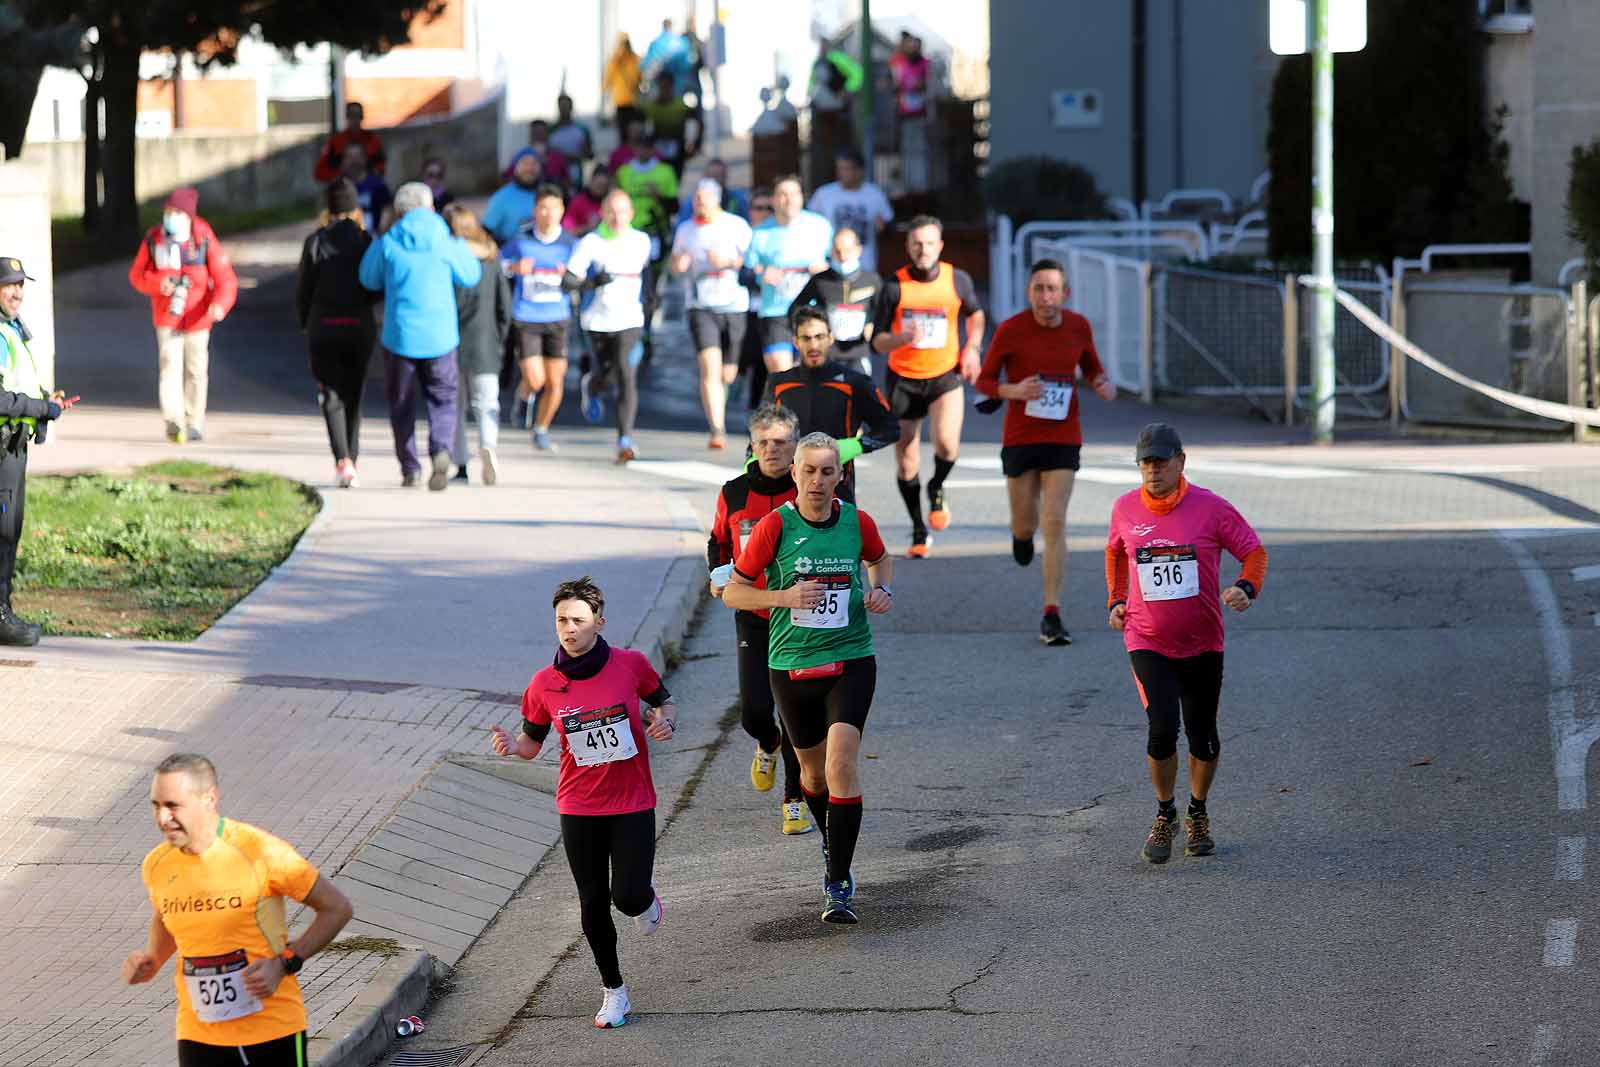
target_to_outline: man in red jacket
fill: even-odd
[[[237,281],[233,267],[210,225],[197,215],[198,193],[194,188],[177,188],[168,198],[161,223],[151,228],[143,238],[128,276],[132,287],[150,297],[158,345],[160,406],[169,442],[202,441],[208,383],[209,340],[211,328],[232,310],[237,296]]]
[[[364,109],[361,103],[353,101],[345,105],[346,128],[333,134],[325,144],[314,165],[313,176],[320,183],[326,184],[341,176],[346,147],[352,143],[359,143],[365,148],[367,168],[381,176],[386,173],[386,159],[380,138],[373,132],[364,128]]]

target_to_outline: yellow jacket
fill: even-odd
[[[613,52],[607,63],[603,78],[603,90],[609,97],[614,108],[633,106],[636,102],[641,80],[640,58],[630,49],[619,49]]]

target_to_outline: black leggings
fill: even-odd
[[[1207,762],[1214,762],[1221,753],[1217,722],[1223,676],[1223,653],[1213,651],[1186,658],[1171,658],[1149,650],[1130,651],[1132,668],[1149,721],[1147,752],[1152,759],[1163,760],[1175,755],[1181,714],[1191,757]]]
[[[359,327],[314,327],[309,335],[311,369],[319,385],[319,402],[326,424],[331,448],[336,461],[357,460],[359,452],[360,409],[374,338],[371,332]]]
[[[775,718],[775,702],[768,670],[769,624],[767,619],[753,612],[736,611],[737,657],[742,727],[766,753],[780,748],[784,771],[784,802],[802,800],[799,763],[786,732]]]
[[[305,1048],[304,1031],[269,1041],[247,1045],[215,1045],[189,1040],[178,1040],[178,1067],[303,1067],[309,1063]]]
[[[562,837],[569,864],[579,895],[582,927],[605,986],[612,989],[623,984],[616,948],[617,936],[610,912],[612,904],[625,915],[636,916],[648,910],[654,899],[652,879],[655,838],[654,809],[625,814],[588,816],[561,814],[560,819]]]
[[[875,656],[844,660],[844,670],[838,675],[800,679],[792,679],[786,670],[769,669],[769,679],[785,728],[796,749],[808,749],[825,742],[830,728],[835,723],[848,723],[863,732],[875,690],[876,672]]]
[[[616,379],[619,393],[616,405],[616,422],[619,436],[632,436],[638,405],[637,373],[639,353],[635,351],[640,342],[640,329],[627,329],[616,332],[593,332],[589,334],[594,357],[594,366],[589,386],[592,395],[603,395],[613,377]]]

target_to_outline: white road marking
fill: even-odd
[[[709,485],[720,486],[738,475],[737,468],[700,461],[634,460],[628,464],[628,469],[656,475]]]
[[[1557,1034],[1557,1028],[1554,1024],[1546,1023],[1536,1026],[1534,1034],[1532,1062],[1536,1067],[1549,1063],[1555,1049]]]
[[[1586,848],[1586,838],[1582,836],[1565,836],[1557,839],[1556,879],[1560,881],[1578,882],[1583,880]]]
[[[1200,458],[1189,460],[1185,465],[1201,473],[1211,473],[1283,480],[1299,480],[1341,478],[1356,476],[1365,472],[1348,469],[1249,461],[1239,461]]]
[[[1501,540],[1516,562],[1528,588],[1542,631],[1550,683],[1547,711],[1558,790],[1558,809],[1562,811],[1584,810],[1587,802],[1585,771],[1589,748],[1600,738],[1600,720],[1578,721],[1575,708],[1571,646],[1555,593],[1547,575],[1520,541],[1501,532]]]
[[[1576,956],[1576,945],[1579,926],[1579,920],[1570,918],[1551,919],[1547,925],[1543,956],[1544,965],[1548,967],[1569,968],[1575,964]]]
[[[1600,564],[1575,567],[1571,569],[1571,576],[1574,581],[1582,582],[1600,579]]]

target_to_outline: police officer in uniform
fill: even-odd
[[[23,530],[26,468],[29,440],[43,440],[48,422],[60,416],[67,404],[61,392],[47,393],[29,345],[31,335],[20,317],[25,281],[30,280],[18,259],[0,256],[0,388],[0,646],[32,646],[38,642],[43,627],[23,621],[13,613],[10,600],[18,548]]]

